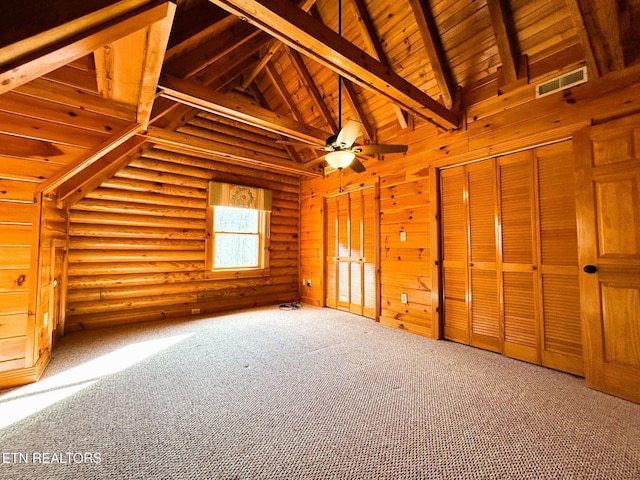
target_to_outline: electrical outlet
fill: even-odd
[[[191,314],[200,314],[200,309],[198,308],[194,308],[191,310]]]
[[[400,233],[400,241],[402,242],[406,242],[407,238],[406,232],[402,231]]]
[[[404,304],[408,304],[408,297],[406,293],[401,293],[401,303]]]
[[[312,285],[311,279],[308,279],[307,282],[307,286],[309,287],[313,286]]]

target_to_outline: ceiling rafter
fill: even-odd
[[[249,89],[260,105],[264,108],[271,110],[268,102],[256,84],[257,83],[252,83],[249,87]],[[301,163],[301,159],[299,154],[293,146],[284,143],[284,147],[288,154],[291,159],[298,163]],[[286,140],[286,137],[279,135],[281,140]]]
[[[363,0],[352,0],[357,15],[361,21],[357,23],[360,25],[363,32],[363,37],[366,43],[368,43],[370,49],[375,53],[374,57],[391,69],[391,66],[379,40],[374,26],[370,18]],[[401,128],[403,129],[408,127],[406,113],[399,107],[395,103],[391,103]]]
[[[497,46],[502,66],[502,74],[507,85],[516,82],[521,76],[521,72],[519,72],[520,57],[515,30],[508,0],[487,0],[491,21],[496,38]]]
[[[210,87],[215,90],[219,90],[236,78],[241,73],[239,69],[246,70],[247,66],[247,62],[253,63],[263,45],[267,42],[270,37],[265,32],[261,32],[248,41],[243,43],[222,58],[213,63],[197,74],[194,78],[197,82]]]
[[[209,39],[197,48],[191,50],[166,65],[165,70],[173,75],[183,78],[189,78],[194,76],[207,67],[231,52],[261,32],[253,26],[232,16],[233,21],[224,19],[222,22],[229,24],[224,35],[217,35]]]
[[[260,49],[266,39],[270,37],[264,31],[260,33],[231,52],[210,65],[195,76],[193,80],[216,91],[220,91],[235,79],[241,72],[246,67],[245,63],[250,56]],[[191,106],[178,103],[174,103],[171,107],[167,108],[162,115],[156,118],[156,126],[160,126],[165,128],[174,129],[192,119],[199,111]]]
[[[182,79],[163,74],[160,79],[160,87],[163,91],[162,95],[188,105],[248,124],[258,126],[266,130],[285,135],[291,138],[311,143],[323,142],[330,135],[318,129],[301,123],[268,110],[247,101],[241,101],[211,90],[192,81]]]
[[[110,178],[126,165],[134,158],[138,157],[151,146],[143,136],[135,135],[105,155],[93,164],[58,187],[57,192],[57,201],[60,202],[69,199],[69,205],[73,205],[89,193],[100,186],[104,179]]]
[[[377,92],[407,110],[445,129],[457,128],[459,121],[456,114],[398,75],[392,72],[382,63],[361,50],[299,8],[292,8],[290,4],[275,0],[210,0],[215,4],[257,26],[288,45],[359,85]]]
[[[449,65],[445,55],[431,10],[426,0],[409,0],[426,52],[445,106],[451,108],[454,103],[454,97],[453,93],[455,89]]]
[[[377,137],[375,130],[362,106],[361,102],[359,102],[354,85],[349,80],[343,79],[343,87],[346,94],[346,99],[349,103],[351,109],[357,116],[362,125],[363,132],[364,134],[370,142],[375,142]]]
[[[591,43],[588,32],[586,28],[582,11],[578,0],[566,0],[566,2],[571,18],[576,29],[578,39],[583,49],[588,70],[589,77],[596,80],[600,75],[600,71]]]
[[[338,129],[337,125],[327,105],[324,101],[301,55],[296,51],[286,46],[286,52],[289,57],[291,62],[311,95],[311,97],[319,109],[323,119],[331,131],[336,132]]]
[[[362,124],[365,136],[371,141],[376,137],[375,132],[365,113],[356,91],[349,79],[343,77],[341,80],[344,90],[346,94],[346,98],[354,115],[356,115],[358,120]],[[312,16],[320,22],[324,23],[316,7],[311,10]],[[338,124],[342,124],[342,119],[338,117]],[[337,111],[341,112],[340,105],[338,105]],[[333,130],[337,133],[338,129]]]
[[[248,73],[242,83],[242,87],[246,89],[255,79],[279,49],[283,45],[281,41],[275,38],[269,43],[265,54],[258,64]],[[304,11],[309,11],[316,1],[317,0],[301,0],[299,3],[299,7]]]
[[[588,35],[593,41],[592,46],[599,69],[599,73],[603,75],[611,71],[624,69],[625,65],[624,52],[621,38],[621,34],[618,5],[616,0],[578,0]]]
[[[244,77],[242,83],[242,88],[246,89],[256,78],[282,46],[282,42],[276,39],[271,39],[267,45],[266,53],[262,56],[256,66],[249,71]]]
[[[272,83],[287,106],[297,121],[303,121],[303,116],[285,85],[280,74],[277,70],[273,62],[267,62],[266,69],[267,73],[270,78]]]
[[[135,122],[126,126],[111,136],[104,142],[91,150],[83,157],[79,159],[74,163],[69,165],[47,181],[40,185],[37,193],[49,194],[78,174],[95,163],[107,154],[141,131],[141,126]]]

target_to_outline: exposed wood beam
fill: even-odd
[[[282,42],[274,38],[268,45],[266,53],[260,61],[246,76],[242,83],[242,87],[246,89],[255,79],[264,68],[278,50],[282,46]],[[309,11],[316,1],[317,0],[301,0],[299,7],[305,11]]]
[[[588,70],[588,74],[590,78],[595,79],[600,76],[600,72],[598,64],[596,60],[589,35],[586,28],[581,8],[579,4],[579,0],[565,0],[574,25],[576,29],[577,36],[583,49]]]
[[[62,185],[70,179],[92,165],[102,157],[116,148],[139,132],[141,128],[140,124],[135,123],[127,126],[113,135],[107,140],[97,147],[89,152],[86,157],[58,172],[57,174],[39,186],[37,193],[47,194],[52,192]]]
[[[376,92],[407,110],[445,129],[457,128],[458,123],[457,115],[427,95],[421,90],[391,71],[383,64],[358,48],[299,8],[293,8],[289,3],[276,0],[209,0],[217,5],[257,26],[281,41],[348,79],[366,88]]]
[[[286,47],[287,53],[294,67],[306,86],[311,95],[312,98],[318,107],[323,118],[332,132],[337,132],[338,128],[336,123],[328,107],[324,101],[301,55],[296,50]]]
[[[253,83],[248,87],[254,97],[259,103],[262,107],[272,111],[266,99],[255,83]],[[289,156],[289,158],[298,163],[301,163],[301,159],[299,154],[293,146],[286,144],[284,146]],[[286,137],[280,136],[280,140],[286,140]]]
[[[273,39],[269,41],[266,53],[263,55],[258,63],[250,72],[246,74],[242,82],[242,88],[246,89],[255,79],[261,71],[262,71],[282,45],[282,42],[276,39]]]
[[[246,42],[200,72],[193,79],[204,85],[211,86],[214,90],[218,90],[237,77],[239,73],[232,73],[241,68],[246,71],[246,62],[254,63],[259,51],[270,38],[266,33],[261,32],[250,40]]]
[[[183,80],[164,74],[160,78],[160,84],[163,91],[162,95],[188,105],[229,118],[298,140],[313,143],[323,142],[330,134],[280,115],[258,106],[254,103],[239,100],[211,90],[192,81]]]
[[[295,103],[283,82],[281,76],[277,71],[272,62],[269,62],[266,66],[267,72],[274,86],[297,121],[304,121],[303,116]]]
[[[93,164],[71,178],[60,186],[57,190],[57,201],[60,202],[68,198],[69,200],[69,205],[73,205],[89,193],[100,186],[104,180],[110,178],[131,161],[133,157],[141,155],[144,151],[143,146],[148,141],[143,136],[136,135],[126,141],[98,160]]]
[[[506,84],[510,84],[516,81],[519,77],[518,73],[519,57],[513,21],[507,0],[487,0],[490,15],[493,28],[495,33],[497,45],[502,65],[502,72]]]
[[[429,61],[444,102],[445,106],[451,108],[454,103],[453,95],[454,87],[450,68],[446,59],[440,39],[430,7],[426,0],[408,0],[413,11],[420,34],[424,44]]]
[[[194,80],[203,85],[208,86],[213,90],[219,91],[239,75],[239,69],[246,68],[244,62],[266,42],[269,37],[265,32],[260,32],[259,34],[230,53],[209,66],[195,76]],[[172,106],[166,109],[162,115],[156,117],[154,122],[157,126],[165,128],[173,129],[187,122],[197,114],[198,110],[190,106],[174,102],[171,102]],[[162,100],[169,102],[169,99],[163,98]]]
[[[169,14],[170,2],[163,0],[131,0],[121,2],[83,17],[76,19],[32,37],[0,49],[0,95],[92,52],[103,46],[164,19]],[[68,10],[68,3],[63,7]],[[55,11],[47,14],[54,15]]]
[[[226,17],[230,17],[228,13],[216,7],[208,2],[204,2],[196,7],[186,10],[178,8],[174,23],[172,27],[171,36],[165,57],[165,62],[169,62],[183,54],[191,49],[195,48],[205,40],[218,31],[216,25]]]
[[[621,34],[618,4],[616,0],[578,0],[583,19],[599,69],[599,73],[603,75],[612,71],[625,69],[624,51],[621,38]]]
[[[358,116],[358,119],[361,123],[363,128],[363,132],[370,142],[374,142],[376,137],[375,130],[369,121],[367,116],[357,98],[357,95],[353,84],[349,80],[343,79],[342,83],[346,94],[346,100],[349,102],[351,110]]]
[[[363,33],[363,38],[373,52],[375,52],[374,57],[391,69],[391,66],[379,40],[375,28],[372,23],[363,0],[352,0],[356,15],[361,21],[357,23],[362,27]],[[400,107],[394,103],[391,103],[400,125],[403,130],[407,125],[405,114]]]
[[[102,96],[123,103],[135,106],[137,110],[137,122],[146,128],[150,118],[152,106],[155,98],[157,85],[176,7],[174,3],[169,3],[166,17],[160,21],[117,40],[99,49],[94,53],[98,90]]]
[[[165,147],[169,147],[173,150],[190,154],[204,154],[208,156],[231,162],[263,167],[268,167],[273,170],[277,170],[307,176],[320,176],[321,174],[296,163],[269,156],[236,146],[231,146],[186,134],[166,130],[150,126],[145,136],[152,142]]]
[[[166,63],[165,71],[181,78],[191,78],[207,67],[231,52],[260,33],[260,31],[253,26],[234,17],[230,17],[230,19],[221,21],[229,25],[222,35],[217,35],[209,39],[197,48],[191,50],[176,58],[169,63]]]

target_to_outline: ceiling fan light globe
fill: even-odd
[[[347,168],[355,158],[355,153],[348,151],[335,151],[326,155],[325,159],[330,166],[337,169]]]

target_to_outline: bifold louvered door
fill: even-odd
[[[326,203],[326,230],[327,234],[326,257],[326,306],[348,311],[371,318],[376,318],[377,283],[376,278],[376,226],[377,210],[375,188],[372,187],[327,198]]]
[[[502,353],[515,358],[582,375],[582,366],[575,215],[572,150],[570,141],[441,171],[440,206],[441,210],[443,309],[444,338]]]

